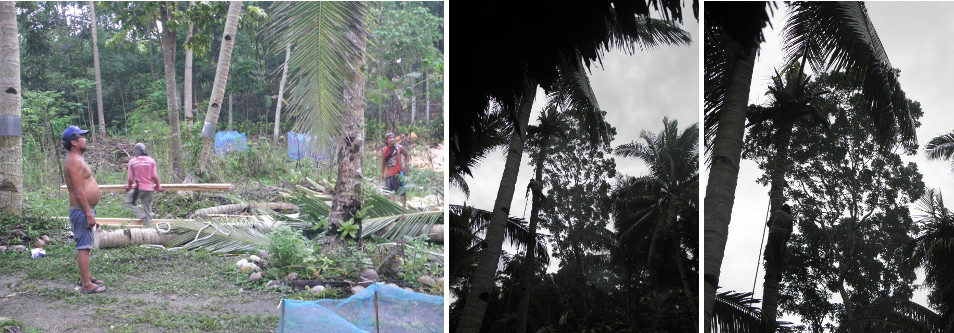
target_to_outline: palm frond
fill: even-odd
[[[931,139],[927,145],[925,145],[925,152],[929,159],[940,160],[954,160],[954,132],[944,134]]]
[[[655,19],[637,15],[636,20],[637,29],[625,29],[619,25],[610,26],[611,32],[610,39],[608,43],[613,45],[616,49],[622,50],[631,54],[638,50],[643,51],[655,49],[663,45],[684,46],[690,45],[692,41],[690,34],[671,21]]]
[[[782,32],[789,64],[802,57],[807,57],[816,72],[829,71],[846,71],[865,96],[865,104],[874,124],[874,131],[880,144],[891,147],[896,141],[906,146],[916,144],[915,129],[904,92],[901,88],[898,77],[891,64],[862,2],[792,2],[790,6],[788,21]]]
[[[752,298],[752,293],[737,293],[733,291],[728,291],[719,293],[715,296],[713,309],[712,322],[712,327],[714,331],[722,332],[741,333],[753,333],[758,332],[761,321],[761,313],[759,309],[752,306],[752,304],[760,302],[760,300]]]
[[[431,212],[412,213],[363,219],[362,224],[362,228],[363,238],[386,229],[382,237],[391,240],[401,239],[405,237],[417,237],[428,233],[433,225],[438,224],[443,224],[444,211],[435,211]]]
[[[189,250],[199,250],[217,253],[235,253],[250,252],[266,248],[270,242],[265,234],[275,225],[269,225],[259,221],[243,219],[239,220],[233,219],[204,219],[198,216],[196,221],[181,221],[171,225],[169,232],[182,235],[168,242],[164,246],[172,248],[178,247]]]
[[[944,331],[938,325],[940,317],[937,313],[925,307],[910,301],[878,301],[873,304],[855,310],[855,318],[853,322],[842,323],[837,332],[860,332],[883,333],[881,332],[939,333]]]
[[[309,133],[315,137],[337,137],[342,129],[340,120],[350,110],[344,100],[344,92],[349,89],[350,82],[358,75],[363,75],[357,65],[365,54],[363,46],[369,35],[370,8],[367,2],[322,2],[275,2],[271,9],[273,21],[265,27],[275,50],[288,44],[296,46],[289,61],[289,112],[298,119],[294,126],[294,131]],[[322,149],[330,143],[324,140],[312,140],[314,144]]]
[[[452,238],[451,244],[456,244],[467,239],[476,240],[476,234],[483,230],[489,222],[491,217],[491,212],[464,205],[449,205],[449,213],[452,219],[459,218],[463,223],[459,226],[467,228],[465,229],[452,230],[451,236]],[[505,240],[515,246],[518,250],[532,244],[536,245],[535,253],[541,254],[545,253],[549,253],[546,246],[546,241],[539,234],[531,236],[523,220],[515,217],[509,217],[507,221]],[[547,256],[537,255],[538,260],[542,260],[546,264],[549,258]],[[459,228],[455,225],[455,229]]]

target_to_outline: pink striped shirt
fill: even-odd
[[[130,184],[135,180],[133,175],[135,172],[135,179],[138,183],[139,189],[143,191],[155,191],[155,184],[153,180],[158,180],[156,162],[150,156],[138,156],[131,159],[128,164],[128,171],[129,169],[127,180]]]

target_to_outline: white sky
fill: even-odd
[[[920,102],[925,115],[920,120],[922,125],[917,131],[918,143],[922,146],[917,157],[901,157],[905,162],[912,161],[917,164],[927,187],[938,189],[949,196],[954,194],[954,175],[949,162],[928,161],[923,154],[923,147],[931,138],[950,132],[954,127],[954,115],[949,108],[954,105],[953,86],[943,84],[946,78],[954,76],[954,63],[949,58],[954,52],[954,44],[950,41],[954,33],[954,23],[949,18],[954,12],[954,2],[913,2],[867,2],[866,7],[893,67],[901,69],[900,83],[908,98]],[[768,200],[768,188],[754,183],[761,173],[754,162],[742,160],[736,196],[720,278],[721,290],[751,291],[757,263],[761,261],[758,256]],[[765,29],[766,42],[761,45],[761,53],[756,63],[750,94],[749,104],[761,104],[767,101],[764,93],[775,67],[782,63],[783,56],[778,33],[784,25],[785,5],[779,2],[779,7],[771,22],[775,30]],[[754,298],[760,298],[764,272],[759,266]],[[927,290],[917,290],[913,300],[927,307]],[[708,178],[706,169],[702,167],[702,196]],[[797,317],[785,315],[780,319],[800,323]],[[924,282],[921,273],[917,282]],[[947,199],[947,207],[951,207],[951,201]]]
[[[607,121],[617,129],[617,135],[612,143],[613,147],[636,140],[643,129],[655,133],[662,129],[663,116],[678,120],[680,130],[699,121],[700,72],[699,26],[692,14],[691,7],[684,10],[684,24],[681,28],[691,34],[693,43],[690,47],[678,47],[666,46],[653,50],[638,52],[631,56],[621,52],[608,53],[603,59],[602,68],[597,64],[591,67],[592,73],[590,80],[601,108],[607,111]],[[449,204],[466,204],[492,212],[503,169],[506,154],[501,150],[489,155],[473,173],[474,177],[467,179],[471,194],[468,199],[456,188],[450,187]],[[534,169],[529,165],[529,155],[525,153],[522,160],[510,213],[516,217],[524,217],[524,206],[528,215],[530,208],[524,195]],[[616,158],[617,172],[634,177],[648,172],[643,163],[631,158]],[[545,103],[545,94],[539,88],[532,110],[530,123],[534,125]],[[550,272],[556,271],[558,261],[551,260]],[[505,250],[514,254],[514,249],[505,243]]]

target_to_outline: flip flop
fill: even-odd
[[[91,284],[92,283],[99,285],[104,283],[104,281],[100,279],[95,279],[95,278],[91,280]],[[81,280],[78,280],[76,283],[77,286],[82,286],[82,284]]]
[[[88,290],[86,290],[81,287],[79,291],[84,294],[88,294],[103,293],[107,291],[107,290],[105,286],[98,285],[92,289]]]

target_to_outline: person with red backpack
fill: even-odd
[[[385,186],[388,190],[393,192],[390,196],[390,200],[394,201],[394,194],[400,194],[402,199],[402,205],[407,209],[406,198],[406,190],[404,184],[404,179],[409,161],[409,155],[405,148],[396,142],[395,134],[391,133],[387,133],[385,137],[386,146],[382,148],[382,180],[384,180]]]

